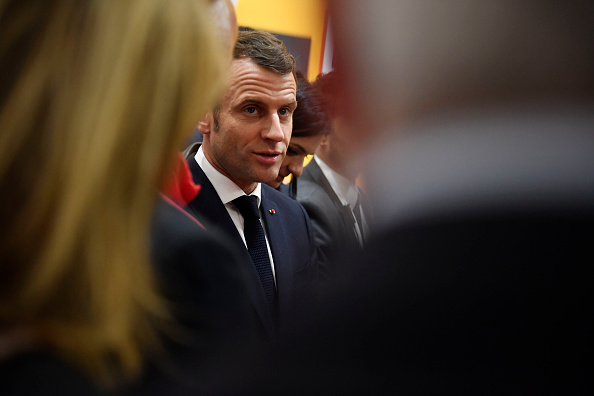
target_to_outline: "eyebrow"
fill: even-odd
[[[298,102],[295,100],[293,100],[289,102],[283,105],[285,106],[282,107],[289,107],[293,109],[293,110],[298,107],[297,106]]]
[[[244,99],[238,104],[238,107],[240,107],[244,105],[249,103],[258,105],[262,106],[266,106],[266,104],[261,100],[249,97],[248,97]]]

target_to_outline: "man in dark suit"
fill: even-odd
[[[321,100],[329,121],[313,158],[304,169],[299,179],[299,188],[297,192],[297,200],[303,205],[312,221],[321,275],[324,282],[334,277],[337,271],[349,271],[336,261],[337,254],[345,250],[352,250],[356,251],[364,246],[365,237],[369,234],[368,224],[372,211],[357,184],[358,169],[352,167],[351,162],[355,156],[360,145],[357,140],[349,140],[345,137],[348,127],[343,121],[343,117],[338,110],[341,106],[335,71],[318,76],[311,87]]]
[[[287,323],[296,311],[307,306],[317,279],[317,264],[312,232],[308,216],[300,204],[263,183],[276,179],[290,139],[292,124],[292,114],[297,105],[296,98],[295,63],[282,42],[269,33],[260,31],[241,31],[238,36],[226,89],[219,105],[198,124],[203,137],[203,143],[195,154],[191,154],[188,161],[194,182],[201,186],[200,194],[185,208],[209,229],[214,228],[223,231],[254,265],[250,270],[252,282],[260,287],[253,289],[252,299],[269,334],[274,335],[278,325]],[[252,200],[256,204],[255,214],[247,214],[240,203]],[[263,229],[263,237],[253,236]],[[258,221],[250,221],[251,216],[259,217]]]

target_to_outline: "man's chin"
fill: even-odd
[[[278,189],[281,183],[280,181],[274,180],[274,181],[267,183],[265,184],[267,184],[273,188],[276,189]]]
[[[278,188],[284,179],[284,177],[279,175],[280,169],[276,171],[270,176],[275,176],[275,178],[271,180],[268,176],[266,181],[264,181],[265,177],[262,177],[262,182],[276,189]]]

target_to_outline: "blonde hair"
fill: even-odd
[[[176,151],[201,116],[214,104],[225,65],[218,40],[212,37],[206,4],[199,0],[86,0],[0,0],[0,189],[1,199],[0,272],[0,322],[5,329],[22,328],[33,330],[38,340],[100,380],[134,376],[141,368],[144,357],[158,346],[156,320],[167,316],[164,302],[156,293],[147,255],[149,221],[158,192]]]

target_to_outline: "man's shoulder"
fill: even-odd
[[[297,199],[303,206],[306,203],[310,203],[314,205],[323,205],[334,204],[334,200],[330,192],[323,186],[311,180],[300,180],[298,186],[297,195]]]
[[[283,218],[289,218],[293,220],[298,218],[295,216],[303,215],[307,216],[306,212],[302,205],[297,201],[269,186],[262,183],[262,200],[265,205],[270,205],[272,202],[277,207],[276,210],[281,209],[280,213],[284,213]]]
[[[297,194],[297,201],[306,201],[322,199],[327,199],[333,202],[333,191],[321,169],[314,159],[304,168],[303,173],[299,179]]]
[[[290,193],[291,185],[289,184],[285,184],[281,183],[277,189],[277,191],[281,192],[282,194],[290,197]]]
[[[270,200],[283,205],[296,208],[300,207],[299,203],[285,194],[271,187],[264,183],[261,183],[262,199],[265,200]]]
[[[327,195],[326,189],[321,185],[315,181],[310,179],[304,179],[300,178],[299,181],[297,194],[298,198],[301,197],[305,197],[314,194],[322,194]]]
[[[321,170],[315,159],[313,159],[305,166],[304,166],[302,174],[299,178],[299,181],[305,180],[310,181],[315,181],[316,178],[321,174]]]

